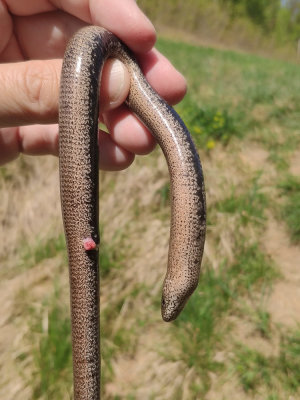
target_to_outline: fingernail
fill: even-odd
[[[110,100],[109,102],[110,106],[111,106],[118,102],[122,93],[123,93],[125,84],[125,68],[124,64],[120,61],[116,59],[111,61],[112,62],[109,81],[110,81],[109,86]]]

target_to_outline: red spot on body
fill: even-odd
[[[94,240],[90,237],[89,238],[85,238],[83,241],[83,244],[84,248],[86,251],[95,250],[97,246]]]

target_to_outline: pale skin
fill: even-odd
[[[141,11],[134,0],[4,0],[0,0],[0,160],[0,165],[17,158],[20,152],[31,155],[58,154],[58,99],[60,75],[63,55],[67,41],[78,28],[88,24],[98,25],[106,28],[118,36],[134,52],[147,79],[157,92],[170,104],[174,104],[181,100],[186,91],[185,79],[170,63],[166,58],[153,48],[156,38],[154,27],[149,20]],[[100,168],[107,170],[120,170],[128,167],[133,161],[136,154],[141,155],[149,153],[155,146],[155,142],[151,134],[123,104],[129,89],[129,75],[122,63],[116,60],[106,63],[103,73],[101,95],[101,118],[109,128],[110,136],[100,131]]]

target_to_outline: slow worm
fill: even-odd
[[[198,282],[205,238],[206,218],[204,181],[199,157],[188,131],[178,115],[148,84],[130,51],[113,34],[99,27],[91,26],[82,29],[76,33],[69,43],[64,57],[61,81],[59,113],[59,130],[60,178],[62,211],[69,258],[73,355],[74,393],[74,400],[98,400],[100,396],[100,350],[99,327],[99,282],[98,259],[99,236],[98,225],[98,96],[103,64],[108,57],[117,58],[124,63],[128,70],[131,78],[130,89],[126,104],[151,131],[160,145],[168,164],[171,184],[171,224],[168,266],[163,288],[162,301],[162,316],[165,321],[175,320],[196,287]]]

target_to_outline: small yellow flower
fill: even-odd
[[[203,132],[201,128],[199,126],[195,126],[193,129],[195,133],[200,134]]]
[[[214,140],[209,140],[206,144],[207,149],[210,150],[214,148],[216,144]]]
[[[220,127],[224,126],[225,121],[223,117],[220,117],[219,122]]]

